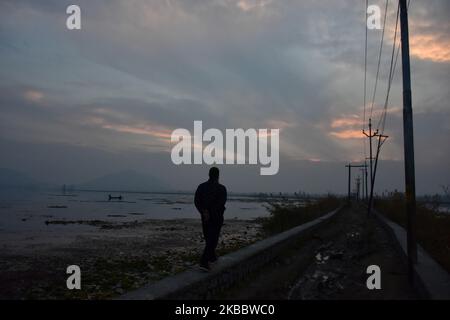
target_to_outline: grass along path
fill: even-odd
[[[321,227],[310,236],[280,255],[278,259],[238,285],[222,293],[220,297],[234,299],[383,299],[413,299],[418,298],[417,294],[410,286],[407,279],[407,269],[390,240],[389,236],[375,218],[368,218],[365,209],[355,204],[353,207],[344,209],[325,225]],[[370,265],[378,265],[381,269],[381,290],[368,290],[366,286],[367,275],[366,268]]]

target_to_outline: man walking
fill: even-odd
[[[213,263],[217,261],[217,257],[215,252],[218,242],[220,231],[223,224],[224,217],[225,205],[227,198],[227,191],[225,187],[219,183],[219,169],[213,166],[209,171],[209,180],[199,185],[196,191],[194,203],[197,209],[201,214],[203,233],[205,241],[205,247],[200,262],[200,268],[205,271],[210,271],[210,263]]]

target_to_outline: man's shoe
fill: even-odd
[[[209,272],[211,269],[209,265],[210,264],[200,264],[199,267],[200,270],[205,272]]]

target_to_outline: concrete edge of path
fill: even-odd
[[[118,297],[119,300],[147,300],[170,299],[206,299],[211,298],[217,292],[231,286],[250,273],[275,258],[277,254],[302,235],[332,218],[338,212],[344,207],[342,206],[312,221],[303,224],[281,233],[260,241],[236,251],[221,257],[211,272],[203,272],[199,270],[190,269],[135,290]]]
[[[415,273],[414,278],[414,283],[416,288],[423,297],[435,300],[450,300],[450,274],[443,268],[418,244],[418,262],[414,268]],[[373,211],[380,222],[381,221],[395,242],[398,249],[402,254],[403,259],[407,264],[407,234],[404,228],[388,219],[375,210]]]

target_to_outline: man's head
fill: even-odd
[[[211,167],[213,168],[210,168],[209,173],[209,177],[212,181],[213,180],[217,181],[219,178],[219,169],[216,167]]]

